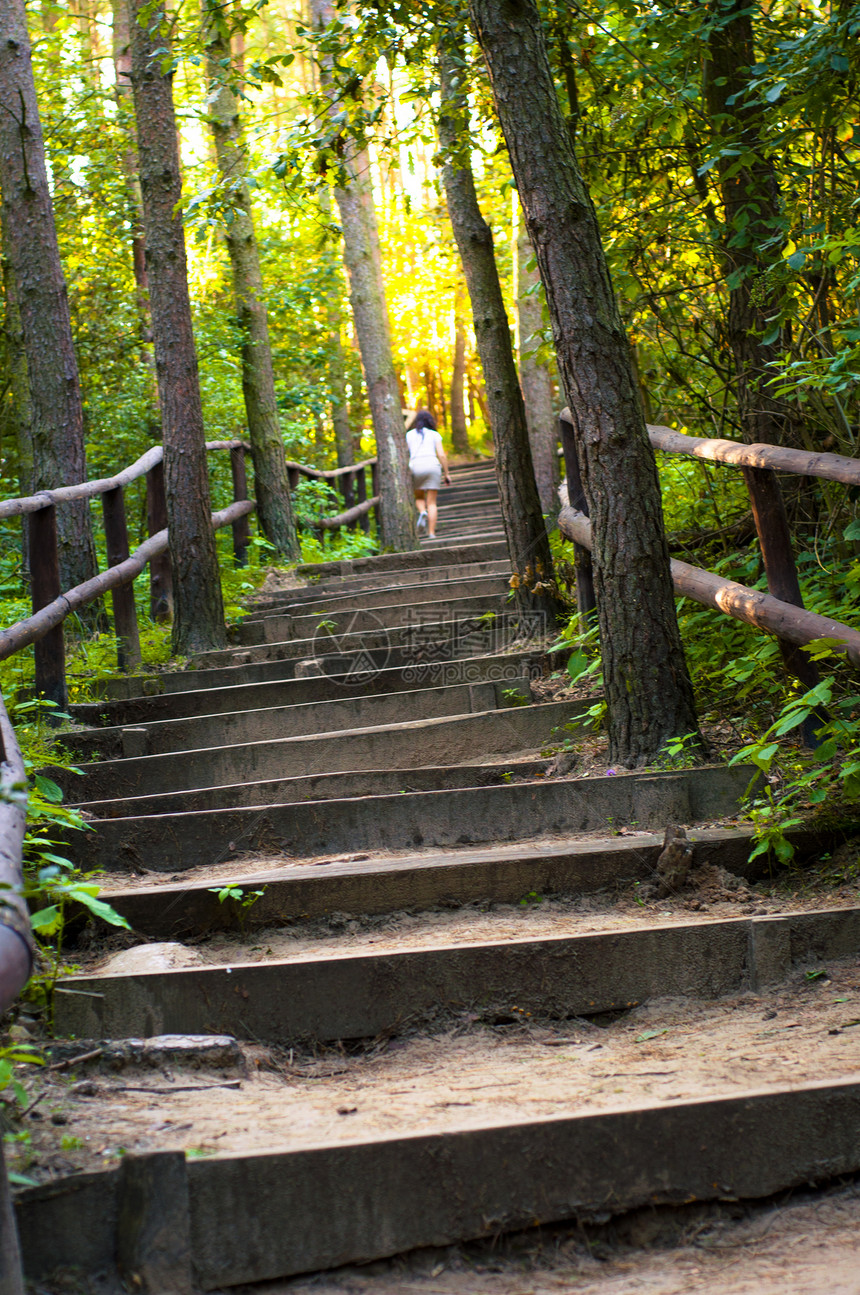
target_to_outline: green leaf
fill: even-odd
[[[585,672],[588,668],[589,663],[588,656],[580,649],[572,653],[568,661],[566,669],[569,676],[572,682],[576,682]]]
[[[52,803],[62,803],[64,794],[61,788],[52,780],[43,775],[37,774],[34,779],[34,784],[37,791],[47,800]]]
[[[31,914],[31,924],[33,931],[40,935],[48,936],[56,933],[61,924],[61,915],[59,906],[53,905]]]
[[[806,262],[807,255],[804,251],[796,251],[787,258],[787,265],[793,270],[797,271],[802,270]]]
[[[843,537],[848,541],[860,540],[860,520],[855,519],[843,530]]]
[[[636,1044],[648,1041],[669,1033],[668,1028],[657,1030],[647,1030],[641,1033],[634,1041]]]
[[[97,917],[111,925],[130,930],[129,922],[114,910],[111,905],[99,899],[92,893],[93,887],[80,886],[68,887],[69,896],[86,907]]]
[[[778,82],[767,91],[765,97],[769,103],[775,103],[780,97],[788,82],[783,80]]]

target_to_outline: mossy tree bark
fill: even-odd
[[[344,257],[349,279],[351,308],[362,361],[376,443],[380,500],[379,510],[380,538],[383,547],[401,552],[417,547],[415,516],[399,388],[393,360],[389,321],[380,266],[379,239],[366,156],[349,137],[343,137],[341,160],[345,183],[335,191],[344,241]],[[317,30],[324,30],[336,17],[332,0],[310,0],[312,23]],[[331,77],[331,58],[324,58],[320,65],[322,84],[331,101],[333,113],[339,111],[338,94]]]
[[[549,67],[543,31],[535,0],[469,0],[473,23],[486,60],[496,107],[509,151],[528,230],[547,295],[560,370],[575,427],[583,481],[591,513],[605,692],[609,715],[610,761],[628,768],[651,762],[670,737],[697,731],[693,694],[678,630],[657,473],[632,370],[629,347],[612,288],[593,206],[578,167]]]
[[[184,233],[180,214],[181,185],[171,76],[161,72],[167,38],[153,19],[139,16],[147,0],[132,0],[131,46],[133,83],[154,346],[163,426],[164,470],[174,596],[173,648],[176,653],[185,654],[226,646],[222,595],[211,509],[204,427],[187,279]]]
[[[202,9],[210,90],[207,106],[217,161],[231,218],[226,230],[226,243],[231,266],[235,307],[242,339],[242,382],[253,462],[258,519],[263,533],[281,556],[290,561],[301,560],[276,400],[272,354],[259,254],[255,234],[247,175],[247,150],[243,139],[236,95],[231,84],[231,54],[228,15],[222,2],[203,0]]]
[[[73,342],[66,284],[60,259],[33,74],[24,0],[0,0],[0,185],[2,189],[4,250],[16,286],[22,340],[29,384],[33,468],[32,487],[37,490],[77,484],[86,479],[85,436],[78,368]],[[98,573],[88,503],[64,504],[57,512],[61,587],[66,590],[91,578]],[[88,624],[97,624],[102,614],[100,604],[92,604],[86,619]]]
[[[480,210],[468,155],[461,143],[468,138],[465,86],[465,61],[457,32],[452,30],[439,50],[442,99],[438,131],[443,160],[443,181],[447,206],[470,297],[478,353],[483,373],[495,450],[495,467],[518,607],[521,611],[545,614],[552,625],[557,611],[552,558],[535,480],[525,410],[498,274],[491,231]]]

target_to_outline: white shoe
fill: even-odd
[[[427,528],[427,516],[426,511],[419,511],[416,526],[418,533]]]

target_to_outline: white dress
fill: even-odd
[[[409,467],[412,477],[414,490],[439,490],[442,483],[442,469],[436,451],[443,448],[443,440],[438,431],[428,428],[417,429],[413,428],[405,434],[410,454]]]

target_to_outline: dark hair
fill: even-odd
[[[420,408],[417,412],[413,425],[413,429],[418,430],[428,429],[437,430],[437,425],[435,419],[427,408]]]

